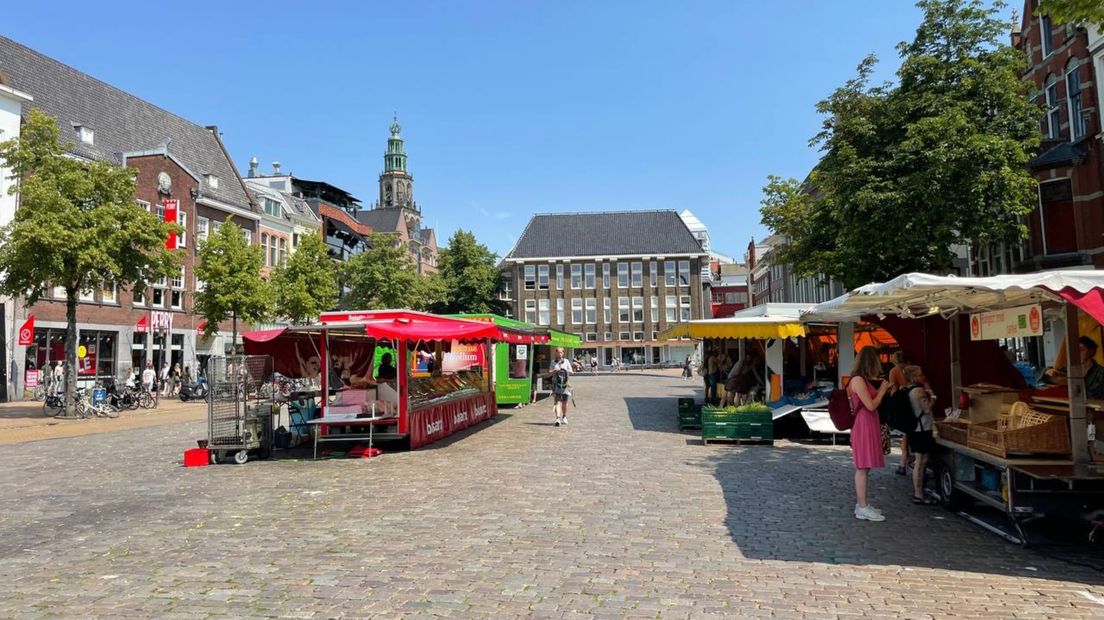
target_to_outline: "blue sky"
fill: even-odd
[[[638,2],[286,2],[103,3],[49,2],[54,19],[43,19],[40,3],[19,3],[6,7],[1,33],[202,125],[217,124],[242,173],[250,156],[257,156],[265,171],[275,159],[300,177],[327,181],[351,191],[367,204],[374,200],[392,112],[399,112],[417,198],[428,225],[438,228],[441,242],[459,227],[470,229],[495,252],[506,253],[533,212],[689,208],[710,227],[715,250],[741,256],[750,238],[764,236],[757,212],[767,174],[803,177],[817,158],[807,141],[820,127],[814,104],[849,77],[864,54],[875,52],[882,60],[879,78],[889,78],[898,64],[894,44],[913,35],[921,14],[908,0]]]

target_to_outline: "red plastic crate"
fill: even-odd
[[[205,448],[192,448],[184,451],[184,467],[198,467],[207,466],[210,462],[209,450]]]

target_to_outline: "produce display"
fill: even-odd
[[[410,404],[416,408],[427,405],[433,405],[457,397],[474,395],[483,391],[483,378],[478,372],[465,371],[453,374],[444,374],[435,376],[411,377],[408,390]]]
[[[746,405],[736,406],[728,406],[723,408],[710,406],[703,406],[703,411],[731,413],[731,414],[744,413],[771,413],[771,408],[763,403],[751,403]]]

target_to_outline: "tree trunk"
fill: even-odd
[[[77,376],[77,311],[78,305],[76,288],[71,288],[66,290],[67,297],[66,302],[66,327],[65,346],[64,391],[65,417],[76,417],[75,405],[76,401],[75,395]]]

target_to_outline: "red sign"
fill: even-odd
[[[469,370],[472,366],[485,367],[484,344],[462,344],[457,341],[452,341],[449,352],[443,353],[441,370],[445,372],[456,372]]]
[[[34,388],[38,386],[39,382],[40,371],[36,369],[29,369],[25,371],[25,388]]]
[[[148,316],[142,316],[136,324],[135,327],[135,331],[138,333],[146,333],[148,330]]]
[[[178,220],[178,215],[179,201],[175,199],[168,199],[163,200],[164,214],[164,222],[176,224]],[[175,250],[177,247],[177,235],[175,230],[170,231],[165,245],[166,249]]]
[[[1032,332],[1037,332],[1041,331],[1041,313],[1038,306],[1033,306],[1029,311],[1029,327]]]
[[[19,330],[18,341],[18,346],[29,346],[33,344],[34,324],[34,316],[32,313]]]
[[[203,320],[198,326],[196,331],[198,332],[196,333],[203,333],[207,325],[207,321]]]
[[[486,393],[462,400],[443,404],[413,412],[410,416],[410,448],[417,448],[439,440],[452,434],[497,415],[496,401],[493,393]]]

